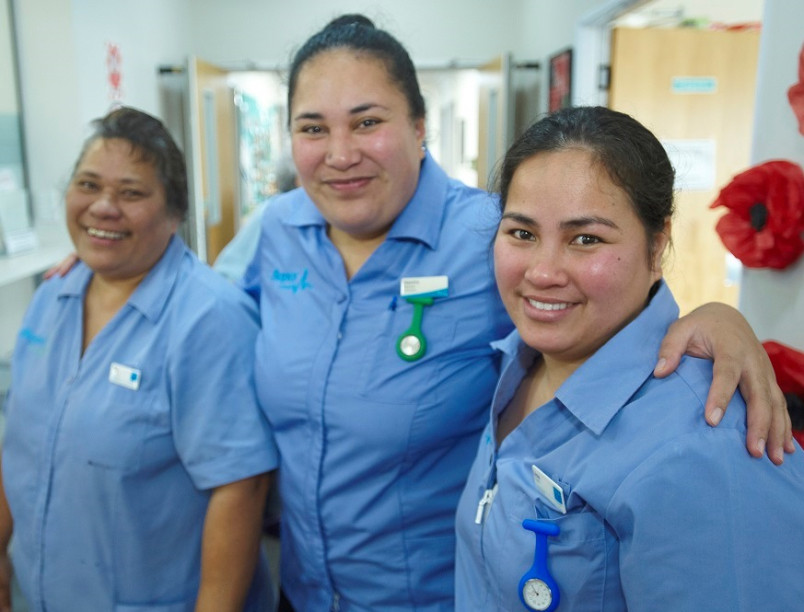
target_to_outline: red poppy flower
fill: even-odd
[[[798,78],[798,82],[790,87],[788,91],[788,98],[791,106],[797,118],[798,122],[799,132],[804,136],[804,46],[803,46],[799,57]]]
[[[775,160],[760,164],[735,176],[729,184],[723,188],[711,208],[723,206],[730,210],[717,222],[716,230],[727,249],[747,267],[783,269],[796,260],[804,250],[802,235],[804,231],[804,173],[799,165],[783,160]]]
[[[790,347],[774,341],[765,341],[763,345],[771,361],[778,384],[787,399],[789,411],[793,427],[793,435],[804,446],[804,353],[799,352]]]

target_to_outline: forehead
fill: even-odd
[[[526,159],[518,166],[512,177],[505,209],[513,207],[536,206],[547,212],[558,214],[567,213],[571,214],[590,208],[604,208],[613,213],[618,210],[634,215],[634,211],[627,193],[612,181],[608,173],[592,151],[581,147],[575,147],[553,151],[541,152]]]
[[[102,169],[106,171],[117,170],[149,176],[155,174],[155,168],[154,163],[146,159],[142,151],[127,140],[118,138],[107,139],[97,138],[87,146],[76,168],[76,172]]]
[[[369,98],[378,97],[408,104],[401,87],[393,81],[383,60],[368,53],[345,48],[340,48],[321,52],[310,59],[300,69],[296,86],[291,103],[296,111],[298,107],[317,106],[346,104],[357,101],[362,102]]]

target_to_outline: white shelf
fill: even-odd
[[[12,255],[0,255],[0,288],[17,281],[43,272],[60,261],[74,249],[65,228],[59,227],[43,227],[36,230],[39,246],[32,250]]]

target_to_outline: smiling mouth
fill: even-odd
[[[538,310],[549,311],[553,311],[564,310],[568,308],[570,304],[568,303],[546,303],[531,299],[527,299],[528,303],[532,306]]]
[[[336,179],[325,181],[325,184],[334,189],[348,189],[362,186],[366,184],[371,180],[370,177],[357,177],[349,179]]]
[[[88,227],[86,231],[90,236],[103,239],[116,240],[120,240],[126,237],[126,233],[121,232],[117,232],[90,227]]]

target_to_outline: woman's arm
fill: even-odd
[[[713,427],[718,424],[730,399],[738,386],[748,406],[748,431],[746,445],[752,456],[761,457],[764,451],[776,465],[783,462],[784,452],[793,453],[791,422],[784,397],[775,380],[775,376],[767,354],[743,315],[730,306],[718,303],[708,303],[696,309],[672,325],[660,348],[658,363],[654,372],[657,377],[667,376],[676,369],[684,353],[714,361],[714,376],[705,407],[706,419]]]
[[[238,612],[242,610],[254,573],[260,545],[263,510],[267,492],[272,478],[272,474],[263,474],[231,483],[214,489],[211,496],[203,530],[201,580],[195,612]]]

